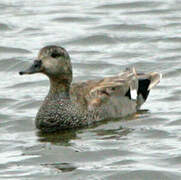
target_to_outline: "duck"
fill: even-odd
[[[49,91],[36,115],[35,122],[36,128],[43,132],[54,132],[62,130],[78,128],[92,124],[102,120],[106,120],[116,118],[122,118],[133,114],[137,112],[145,101],[147,100],[150,90],[159,83],[162,75],[158,72],[140,73],[136,72],[134,67],[125,69],[124,71],[117,75],[96,80],[89,80],[81,82],[72,83],[73,77],[72,70],[72,66],[69,54],[62,46],[51,45],[41,48],[37,57],[29,68],[18,73],[21,75],[40,73],[45,75],[49,78],[50,86]]]

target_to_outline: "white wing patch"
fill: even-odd
[[[135,89],[131,89],[130,91],[131,95],[131,99],[136,100],[137,98],[137,90]]]

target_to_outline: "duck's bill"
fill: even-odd
[[[41,61],[39,60],[35,60],[33,64],[34,65],[32,65],[27,69],[23,71],[20,71],[19,74],[21,75],[32,74],[41,72]]]

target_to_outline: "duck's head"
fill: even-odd
[[[47,46],[43,48],[40,51],[36,60],[35,59],[33,63],[27,70],[21,71],[19,73],[20,75],[29,74],[42,73],[46,75],[52,80],[64,81],[70,84],[72,80],[72,68],[69,55],[67,51],[63,48],[58,46]]]

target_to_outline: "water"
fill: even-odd
[[[137,0],[101,1],[96,0],[84,1],[30,1],[17,0],[11,1],[1,0],[0,5],[0,110],[0,179],[68,179],[113,180],[121,179],[128,180],[176,180],[181,179],[181,137],[180,133],[181,127],[180,109],[181,91],[181,69],[180,65],[181,53],[181,5],[179,0],[145,0],[141,1]],[[73,64],[75,81],[98,78],[116,74],[128,66],[134,66],[141,71],[158,71],[163,73],[163,81],[151,92],[148,100],[143,107],[145,110],[132,117],[114,121],[107,121],[88,128],[61,132],[57,134],[42,134],[35,128],[34,119],[37,111],[48,90],[48,79],[42,75],[19,76],[18,71],[23,69],[30,65],[41,47],[52,44],[61,45],[69,51]]]

